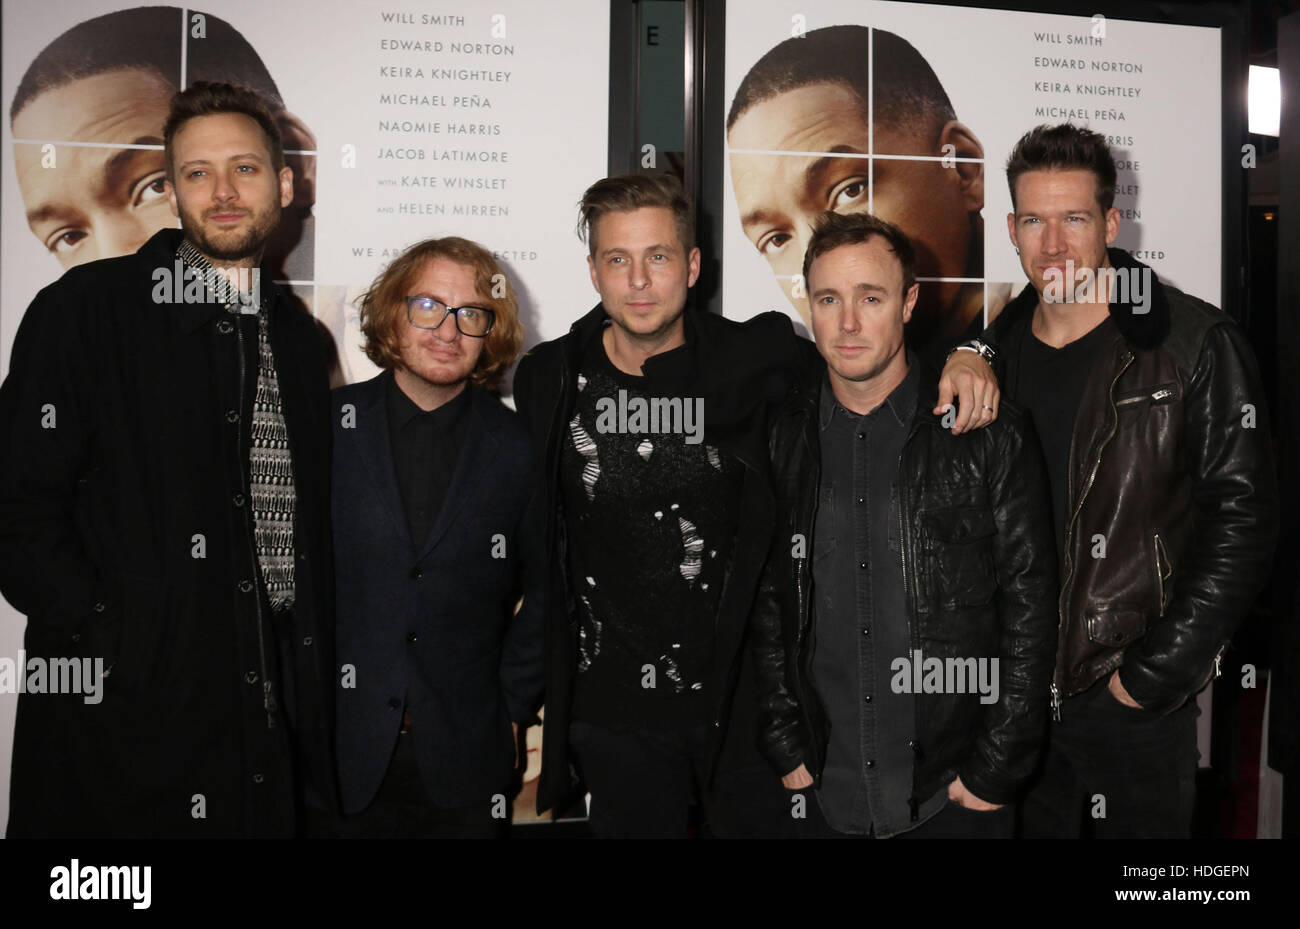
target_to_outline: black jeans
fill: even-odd
[[[1199,711],[1193,698],[1167,716],[1122,705],[1109,693],[1107,675],[1089,690],[1062,703],[1061,722],[1050,724],[1046,749],[1039,775],[1031,782],[1020,809],[1020,835],[1025,838],[1078,838],[1086,812],[1091,819],[1096,838],[1188,838],[1193,814],[1197,765],[1196,722]]]
[[[591,796],[589,824],[597,838],[687,838],[689,808],[704,779],[706,736],[705,726],[661,730],[606,726],[573,719],[569,732],[570,745]]]
[[[950,801],[939,812],[914,829],[894,836],[898,839],[1010,839],[1014,831],[1014,809],[1010,804],[993,811],[972,811]],[[791,791],[792,795],[802,793],[805,799],[804,809],[805,817],[799,821],[799,838],[823,839],[830,838],[841,839],[874,838],[870,835],[859,835],[837,831],[826,822],[814,791],[808,788],[802,791]]]
[[[590,826],[597,838],[686,838],[690,806],[697,798],[703,808],[709,836],[716,838],[794,837],[796,833],[787,798],[776,775],[765,762],[716,774],[711,790],[702,787],[706,775],[708,730],[705,726],[665,730],[600,725],[574,719],[569,730],[570,745],[591,795]]]

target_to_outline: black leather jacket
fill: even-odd
[[[916,415],[898,465],[898,509],[889,515],[900,527],[907,618],[913,649],[937,658],[999,658],[999,700],[981,705],[978,693],[917,695],[913,802],[918,803],[959,776],[967,788],[987,802],[1008,803],[1033,769],[1041,745],[1056,636],[1056,560],[1047,477],[1037,439],[1025,415],[1004,402],[999,419],[987,428],[954,437],[933,414],[937,377],[923,371]],[[770,450],[778,500],[778,524],[754,617],[752,638],[762,696],[760,748],[781,776],[804,763],[819,786],[828,738],[826,715],[811,680],[816,633],[810,550],[820,479],[820,443],[817,412],[826,366],[820,362],[799,390],[779,409],[770,426]]]
[[[1118,248],[1108,250],[1112,267],[1149,275],[1147,307],[1117,300],[1108,309],[1119,334],[1102,351],[1085,387],[1076,418],[1070,455],[1067,535],[1059,607],[1061,635],[1053,688],[1057,700],[1079,693],[1118,668],[1122,685],[1143,708],[1162,713],[1175,710],[1216,675],[1220,656],[1267,579],[1278,530],[1278,500],[1264,392],[1245,332],[1223,312],[1158,280],[1151,270]],[[1031,286],[1007,306],[982,337],[999,349],[999,378],[1006,398],[1014,402],[1021,392],[1019,358],[1039,297]],[[1105,539],[1105,558],[1093,557],[1098,535]]]

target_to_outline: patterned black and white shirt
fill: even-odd
[[[241,292],[189,240],[183,240],[177,251],[182,262],[201,276],[214,299],[224,304],[228,312],[257,315],[259,361],[257,383],[253,404],[249,453],[249,492],[254,520],[256,551],[263,582],[273,610],[278,611],[292,605],[294,598],[294,522],[296,501],[291,452],[281,402],[274,356],[269,337],[269,304],[258,296],[257,269],[253,269],[253,287],[249,293]]]

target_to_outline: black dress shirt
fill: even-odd
[[[469,403],[469,390],[462,390],[456,397],[431,411],[423,411],[399,387],[395,378],[390,378],[387,391],[387,409],[392,456],[399,488],[407,518],[413,547],[420,549],[441,511],[463,443]]]
[[[921,801],[917,821],[910,820],[915,732],[914,698],[891,692],[892,662],[910,655],[910,635],[901,559],[899,513],[896,495],[897,466],[914,417],[919,380],[917,359],[909,352],[909,372],[882,404],[863,416],[840,406],[827,382],[823,385],[820,412],[822,464],[813,546],[813,582],[815,617],[814,685],[827,710],[831,734],[818,798],[828,824],[837,831],[886,837],[911,829],[941,809],[947,797],[944,791]]]

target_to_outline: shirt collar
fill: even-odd
[[[829,379],[829,368],[824,375],[819,406],[819,417],[820,427],[823,431],[829,428],[837,411],[857,422],[865,416],[873,415],[881,409],[887,409],[900,426],[906,427],[910,424],[916,408],[919,385],[919,362],[914,353],[907,349],[908,371],[904,378],[894,389],[879,407],[867,414],[858,414],[842,406],[834,395]]]
[[[241,312],[253,314],[258,312],[265,301],[255,300],[254,295],[258,292],[257,282],[261,269],[257,268],[252,269],[254,288],[254,294],[243,293],[236,287],[189,240],[183,238],[177,249],[177,255],[185,265],[199,274],[213,299],[217,302],[224,304],[229,312]]]
[[[391,432],[395,434],[413,420],[423,416],[431,423],[435,431],[442,431],[451,427],[468,406],[472,387],[467,384],[456,397],[431,411],[424,411],[408,397],[397,383],[395,377],[390,377],[388,381],[387,402],[390,427]]]

